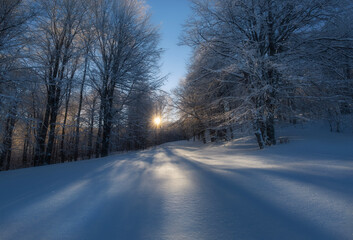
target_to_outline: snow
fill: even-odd
[[[320,131],[312,127],[285,129],[280,131],[281,135],[289,136],[290,142],[262,150],[258,150],[253,138],[242,138],[232,142],[205,145],[195,142],[174,142],[149,150],[116,155],[100,159],[5,172],[0,172],[0,239],[181,239],[353,239],[353,134],[339,134]]]

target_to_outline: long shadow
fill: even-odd
[[[341,239],[341,237],[311,222],[285,210],[248,189],[244,186],[229,178],[216,172],[208,165],[185,158],[176,154],[170,148],[160,148],[154,150],[131,154],[127,157],[112,156],[102,160],[89,162],[85,164],[70,165],[69,173],[51,171],[45,172],[46,182],[43,182],[43,175],[29,183],[38,185],[34,190],[30,188],[22,198],[0,209],[0,239],[22,239],[24,235],[28,239],[137,239],[175,239],[177,236],[167,236],[161,235],[161,229],[165,226],[166,209],[164,192],[158,191],[159,181],[153,177],[153,169],[167,163],[186,171],[192,171],[188,176],[201,191],[194,193],[199,196],[197,205],[199,213],[197,226],[190,226],[190,237],[194,231],[203,231],[203,240],[216,239]],[[245,169],[239,170],[227,169],[240,178],[245,175],[269,174],[282,178],[287,178],[292,181],[298,181],[294,173]],[[331,178],[315,178],[315,185],[321,181],[327,181],[327,185],[332,191],[335,186],[328,184]],[[309,183],[312,179],[304,174],[299,180]],[[157,160],[157,154],[165,154],[165,161]],[[13,197],[20,196],[14,189]],[[195,222],[186,219],[180,221]],[[73,192],[69,191],[77,185]],[[32,213],[27,216],[23,213]],[[8,231],[7,235],[3,234]]]
[[[106,197],[106,189],[101,190],[98,195],[103,195],[104,197],[90,214],[90,219],[84,225],[86,239],[157,239],[158,234],[157,229],[161,227],[163,223],[163,215],[161,214],[163,206],[163,196],[162,196],[150,189],[144,189],[145,174],[146,168],[133,173],[130,172],[129,177],[131,181],[129,184],[129,188],[111,197]],[[111,185],[111,181],[107,179],[99,185]],[[97,193],[91,191],[90,195],[85,194],[85,197],[90,197],[94,198]],[[119,180],[116,184],[119,184]]]
[[[146,178],[145,173],[153,162],[153,153],[141,155],[137,154],[133,156],[132,160],[119,162],[109,160],[103,164],[93,162],[87,165],[81,165],[83,169],[81,174],[76,175],[59,173],[53,176],[34,193],[29,195],[10,206],[12,208],[3,211],[0,217],[0,239],[23,239],[24,235],[26,239],[146,239],[158,239],[158,230],[163,223],[163,217],[161,209],[163,205],[163,196],[159,195],[151,189],[143,189]],[[79,186],[72,193],[68,192],[75,184]],[[147,162],[140,163],[143,158]],[[39,179],[34,182],[38,183]]]
[[[284,170],[262,169],[255,169],[250,171],[252,171],[256,174],[260,174],[271,175],[282,179],[286,179],[293,182],[298,182],[303,183],[307,185],[312,185],[322,189],[330,192],[333,194],[352,198],[353,202],[353,175],[349,176],[348,175],[344,176],[327,176],[318,174],[314,174],[304,173],[299,171],[293,170]],[[237,172],[233,169],[229,169],[229,171],[232,171]],[[246,170],[243,171],[246,172]]]
[[[229,234],[224,239],[341,239],[341,237],[327,230],[308,220],[287,211],[282,206],[278,206],[274,203],[263,198],[259,194],[252,192],[244,186],[236,183],[234,179],[230,179],[212,170],[208,165],[193,161],[178,155],[166,147],[165,154],[169,157],[184,164],[186,168],[190,168],[194,170],[197,175],[198,184],[206,186],[215,195],[210,199],[204,201],[210,201],[209,205],[222,212],[219,216],[208,224],[211,229],[219,227],[222,228],[217,222],[226,222],[229,227]]]

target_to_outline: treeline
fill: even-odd
[[[154,128],[151,124],[152,115],[158,114],[155,99],[159,97],[157,90],[162,80],[159,76],[158,67],[161,51],[158,47],[159,35],[157,28],[151,24],[149,12],[142,1],[134,0],[1,0],[0,7],[0,170],[43,165],[94,157],[107,156],[110,151],[141,149],[155,144]]]
[[[182,116],[181,121],[184,126],[184,131],[190,136],[201,135],[207,142],[210,138],[210,134],[228,139],[233,138],[232,134],[240,130],[254,133],[260,148],[276,143],[275,125],[282,122],[294,123],[311,119],[328,119],[332,131],[341,131],[341,120],[343,115],[347,116],[353,112],[353,85],[353,20],[352,1],[341,0],[192,0],[193,14],[185,25],[185,33],[182,38],[182,43],[191,47],[194,52],[187,77],[175,92],[177,97],[176,104]]]

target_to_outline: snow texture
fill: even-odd
[[[199,143],[187,142],[175,142],[145,151],[116,155],[100,159],[5,172],[0,173],[0,239],[169,239],[349,239],[353,239],[353,139],[350,134],[320,133],[312,129],[295,129],[281,133],[290,136],[290,142],[260,151],[253,140],[244,138],[228,143],[203,145]]]

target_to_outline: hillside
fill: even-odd
[[[4,172],[0,172],[0,239],[186,239],[353,239],[353,136],[349,134],[341,134],[317,131],[310,129],[295,128],[281,133],[289,136],[290,142],[260,151],[253,140],[245,138],[228,143],[221,143],[205,145],[188,141],[170,143],[145,151],[113,155],[106,158]]]

